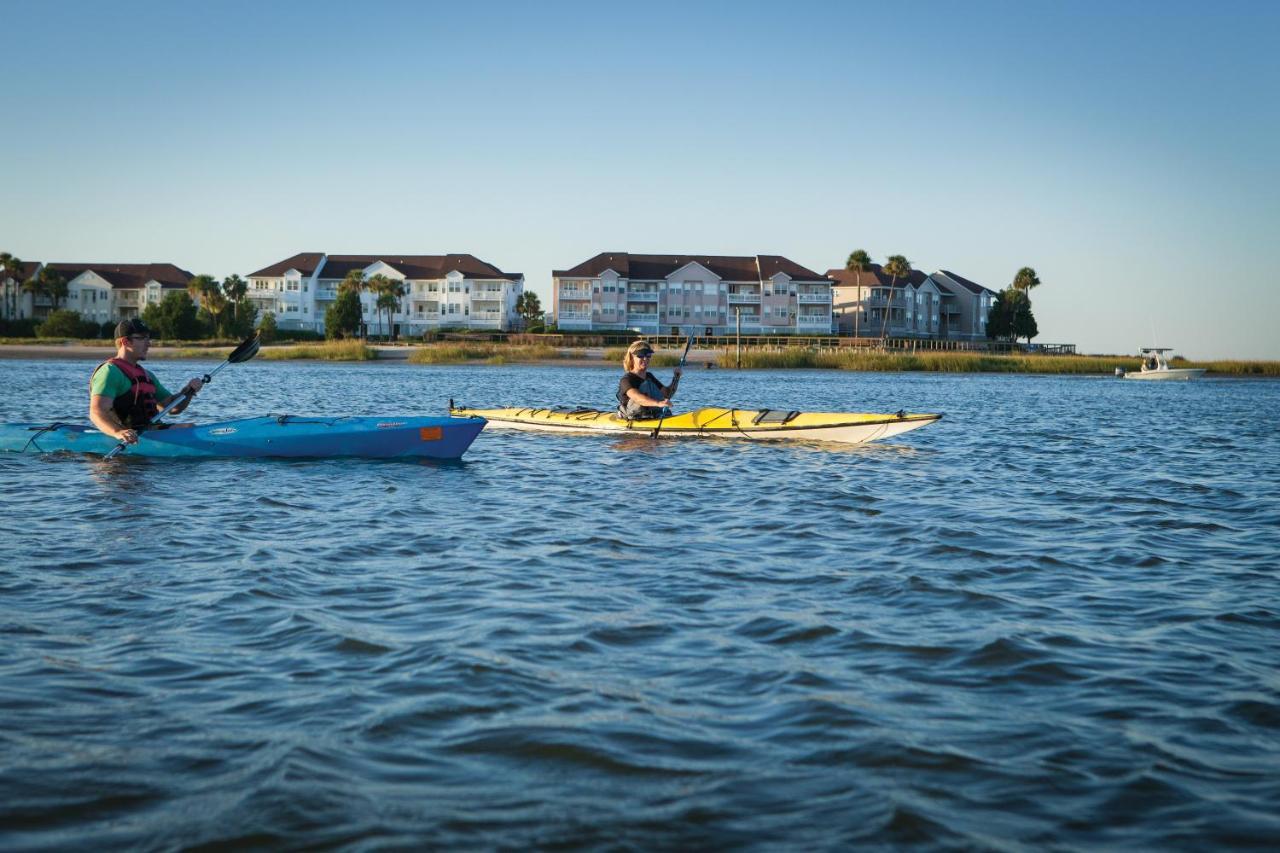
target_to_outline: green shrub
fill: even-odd
[[[45,320],[36,329],[36,335],[41,338],[87,338],[96,336],[99,328],[97,323],[83,321],[78,312],[66,309],[59,309],[51,312]]]

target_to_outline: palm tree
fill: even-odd
[[[391,280],[382,274],[377,274],[365,280],[365,288],[375,296],[374,307],[378,325],[378,335],[382,335],[381,313],[388,303],[386,297]]]
[[[204,294],[204,307],[213,319],[214,323],[214,336],[219,337],[223,332],[222,316],[228,306],[228,300],[222,289],[214,282],[211,288]]]
[[[526,322],[526,328],[541,317],[543,311],[539,298],[536,293],[530,292],[523,292],[524,302],[523,306],[517,309]]]
[[[18,291],[21,281],[24,265],[20,259],[8,252],[0,252],[0,275],[5,281],[5,307],[9,319],[16,319],[18,303]]]
[[[367,286],[362,269],[351,269],[340,283],[338,287],[338,294],[340,295],[347,291],[354,292],[358,296],[367,290]],[[360,313],[360,323],[357,328],[363,328],[363,314],[364,316],[363,304],[361,304]]]
[[[52,310],[58,310],[61,303],[68,295],[68,286],[66,280],[56,271],[45,266],[33,279],[36,283],[33,291],[48,297],[52,304]]]
[[[889,290],[889,295],[882,324],[882,330],[881,335],[882,341],[887,339],[887,326],[892,307],[896,278],[909,276],[912,270],[910,262],[903,255],[894,255],[887,258],[883,271],[891,276],[891,286]]]
[[[854,338],[859,337],[859,316],[861,312],[862,300],[860,277],[862,273],[871,267],[871,258],[865,250],[859,249],[850,254],[846,263],[846,270],[855,272],[856,288],[856,301],[854,315]]]
[[[199,306],[203,305],[203,299],[208,292],[217,287],[217,282],[213,277],[205,274],[195,276],[189,280],[186,289],[188,294],[195,303]]]
[[[387,316],[387,333],[389,339],[392,329],[393,314],[400,306],[400,300],[407,292],[407,287],[402,280],[390,278],[378,273],[367,280],[368,289],[376,295],[375,312],[385,311]],[[379,319],[379,331],[381,334],[381,319]]]
[[[235,273],[223,280],[222,287],[223,292],[227,298],[232,303],[234,320],[238,321],[238,308],[241,301],[247,294],[248,286],[248,282],[242,279]]]
[[[1017,272],[1011,286],[1016,290],[1021,291],[1029,296],[1029,291],[1040,285],[1041,283],[1034,269],[1030,267],[1023,267]]]

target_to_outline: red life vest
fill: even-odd
[[[120,358],[111,358],[98,367],[106,365],[114,365],[130,380],[131,388],[113,399],[112,407],[122,424],[128,427],[138,427],[149,423],[157,411],[156,388],[144,368]]]

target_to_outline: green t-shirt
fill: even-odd
[[[124,372],[115,365],[108,362],[102,365],[96,370],[91,379],[90,391],[91,395],[102,395],[114,399],[130,390],[132,384]],[[156,400],[161,403],[172,394],[161,384],[148,369],[146,372],[148,379],[156,388]]]

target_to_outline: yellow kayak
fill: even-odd
[[[764,409],[703,408],[668,416],[661,421],[660,436],[743,438],[753,440],[807,440],[857,444],[896,436],[940,420],[942,414],[901,412],[887,414],[806,412]],[[504,428],[548,432],[650,435],[659,429],[659,419],[627,421],[614,412],[589,409],[506,408],[478,409],[455,406],[450,403],[450,415],[466,417],[483,417],[491,430]]]

